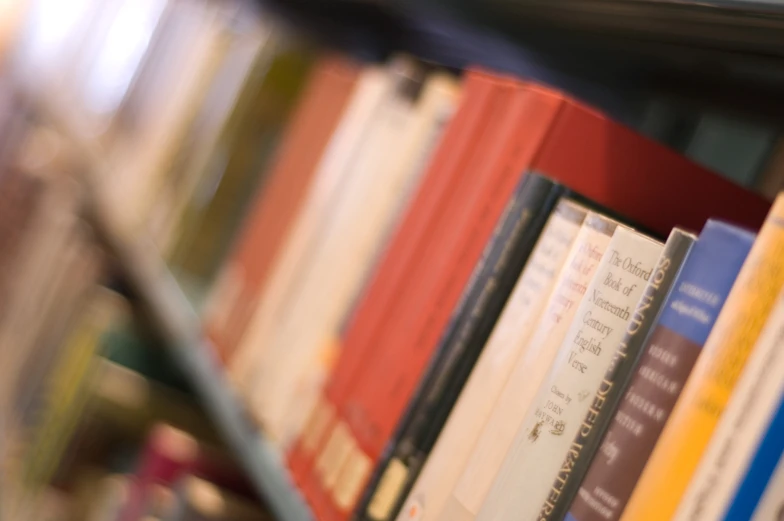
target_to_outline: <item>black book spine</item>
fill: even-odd
[[[589,410],[573,443],[569,454],[550,491],[548,498],[537,517],[538,521],[563,521],[575,497],[605,434],[638,362],[654,330],[674,283],[696,240],[694,235],[679,229],[674,229],[666,242],[653,273],[627,327],[624,338],[616,350],[613,362],[608,368],[599,391],[602,399],[594,399],[594,406]]]
[[[511,198],[466,287],[427,371],[385,451],[353,516],[354,520],[381,521],[392,519],[396,516],[419,473],[490,334],[550,214],[566,190],[563,186],[537,174],[528,174],[523,179]],[[401,485],[395,487],[393,500],[381,515],[371,506],[389,468],[393,463],[399,468],[400,464],[405,465],[406,473]]]

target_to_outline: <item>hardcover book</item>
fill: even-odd
[[[234,237],[234,231],[245,213],[249,199],[265,183],[274,151],[284,127],[301,92],[313,61],[312,49],[297,42],[281,38],[281,42],[257,56],[233,107],[209,153],[208,159],[196,173],[198,181],[177,218],[176,239],[165,258],[184,282],[194,283],[197,289],[204,291],[212,281],[215,273]]]
[[[193,100],[187,114],[169,138],[171,143],[164,165],[167,170],[156,190],[156,195],[145,218],[148,224],[146,231],[164,258],[168,258],[181,235],[183,215],[205,177],[214,173],[209,164],[216,150],[227,141],[227,129],[238,122],[237,113],[247,109],[249,98],[259,75],[257,70],[272,60],[283,49],[277,34],[274,38],[265,28],[252,23],[238,24],[221,34],[217,54],[209,76],[203,79],[197,99]],[[149,107],[132,103],[126,107],[124,122],[132,125],[137,119],[144,118]],[[162,79],[154,77],[141,84],[148,97],[154,99],[163,97]],[[173,64],[165,63],[166,55],[152,57],[158,71],[170,75]],[[163,41],[167,35],[160,35]]]
[[[621,342],[647,285],[652,278],[663,247],[660,243],[622,226],[618,226],[573,318],[553,363],[532,402],[477,516],[479,520],[497,520],[517,517],[527,520],[535,519],[565,458],[575,451],[572,441],[582,428],[582,422],[589,410],[599,407],[608,389],[603,379],[608,368],[625,355]]]
[[[167,38],[160,39],[150,51],[150,59],[145,61],[139,73],[139,78],[131,88],[126,106],[121,108],[120,118],[133,118],[131,131],[117,141],[111,152],[112,162],[117,167],[106,190],[106,196],[116,210],[123,233],[134,237],[145,228],[157,191],[164,184],[169,168],[194,113],[203,100],[207,87],[213,80],[228,47],[229,31],[226,21],[215,6],[203,7],[187,2],[174,2],[168,15],[162,20],[158,31],[167,33]],[[165,86],[165,96],[158,95],[161,86]]]
[[[659,521],[673,516],[723,412],[740,374],[784,283],[784,265],[780,261],[784,252],[784,196],[779,196],[757,238],[699,358],[631,496],[621,519],[625,521]]]
[[[415,68],[409,74],[397,73],[384,100],[375,107],[371,125],[367,127],[351,161],[347,164],[346,183],[342,188],[334,208],[321,227],[321,232],[310,247],[310,260],[301,268],[296,285],[291,287],[282,308],[277,309],[277,319],[274,331],[267,337],[263,351],[255,360],[254,381],[249,390],[252,409],[274,441],[283,449],[287,446],[291,437],[286,428],[287,411],[292,407],[300,377],[311,363],[318,364],[318,359],[331,356],[323,351],[322,338],[337,326],[350,305],[388,228],[394,223],[396,204],[405,195],[405,188],[418,172],[394,168],[388,152],[396,149],[401,156],[412,151],[401,149],[402,139],[415,116],[415,97],[420,91],[423,79],[421,71]],[[307,407],[309,403],[298,403],[297,406]],[[301,326],[306,322],[310,325],[306,329]]]
[[[784,490],[784,458],[780,458],[771,472],[770,458],[775,457],[775,453],[781,454],[780,446],[773,449],[769,454],[765,451],[758,451],[757,456],[736,498],[732,508],[727,513],[723,520],[742,519],[742,517],[729,517],[733,516],[745,516],[752,521],[780,520],[784,518],[784,499],[781,495],[781,491]],[[777,428],[775,432],[769,430],[769,435],[777,436],[780,441],[784,435],[780,413],[776,421]],[[765,483],[764,490],[760,491],[760,484]]]
[[[264,348],[255,358],[253,382],[249,390],[253,410],[276,441],[281,441],[280,424],[292,392],[290,383],[296,381],[297,361],[307,360],[305,351],[316,349],[312,335],[319,336],[325,322],[332,322],[324,314],[337,314],[339,318],[351,296],[351,282],[360,280],[363,268],[363,247],[372,250],[372,245],[392,217],[389,210],[401,191],[396,185],[399,178],[409,173],[390,170],[384,154],[390,149],[398,149],[406,127],[413,117],[414,95],[422,85],[422,73],[415,67],[411,70],[395,72],[383,95],[372,109],[362,136],[354,145],[354,151],[345,165],[344,182],[336,194],[333,207],[320,226],[320,231],[309,246],[308,259],[302,263],[296,280],[277,309],[275,327],[264,340]],[[309,322],[309,327],[302,328],[303,321]]]
[[[643,352],[622,399],[614,413],[600,446],[568,510],[567,519],[571,521],[617,521],[671,412],[711,330],[754,240],[753,234],[722,222],[710,220],[703,229],[675,285],[659,321]]]
[[[752,460],[743,473],[742,479],[732,498],[732,502],[722,519],[726,521],[737,519],[748,519],[752,521],[779,520],[784,516],[784,499],[781,494],[784,489],[784,448],[781,443],[784,438],[784,404],[779,401],[777,410],[764,433],[764,437],[755,452]]]

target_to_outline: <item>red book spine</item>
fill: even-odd
[[[359,75],[359,67],[346,59],[332,57],[323,59],[315,68],[288,126],[271,171],[269,179],[256,198],[253,209],[245,221],[242,234],[224,268],[211,313],[205,319],[206,332],[224,363],[232,356],[251,317],[276,256],[304,199],[319,161],[339,121]]]
[[[433,236],[432,224],[448,202],[458,164],[463,155],[459,152],[468,149],[477,129],[482,128],[486,115],[485,109],[494,86],[479,74],[469,72],[466,76],[461,103],[456,113],[445,132],[424,177],[401,222],[391,240],[363,295],[361,302],[344,333],[340,358],[323,392],[322,401],[337,406],[365,359],[369,342],[383,322],[388,310],[403,288],[403,282],[412,265],[421,260],[418,254]],[[289,466],[295,481],[307,493],[306,483],[316,450],[309,450],[300,438],[288,453]],[[324,442],[318,434],[314,449]]]

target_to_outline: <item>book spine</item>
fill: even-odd
[[[622,521],[658,521],[672,518],[681,499],[722,414],[753,346],[784,282],[784,265],[780,261],[784,252],[784,196],[780,196],[774,205],[745,263],[700,357],[627,505]]]
[[[589,212],[566,260],[553,290],[547,301],[544,312],[531,337],[514,366],[501,393],[496,401],[462,473],[445,505],[439,519],[446,521],[475,518],[504,460],[512,449],[512,442],[539,387],[552,365],[562,341],[594,275],[609,245],[617,223],[600,215]]]
[[[211,289],[202,318],[206,333],[225,364],[231,358],[252,315],[259,291],[264,285],[275,255],[280,248],[305,199],[318,163],[338,123],[359,73],[359,67],[351,62],[337,57],[322,58],[313,72],[296,112],[292,117],[270,173],[270,178],[266,186],[256,194],[252,212],[245,219],[241,238],[237,242],[231,257],[225,264],[221,275]]]
[[[755,521],[780,520],[784,515],[784,498],[781,493],[784,489],[784,448],[781,443],[784,439],[784,399],[779,404],[775,415],[765,433],[765,437],[759,447],[738,488],[731,505],[723,517],[723,521],[742,519],[748,519]]]
[[[578,433],[572,443],[572,448],[561,467],[538,517],[540,521],[562,520],[585,474],[624,391],[641,353],[663,309],[667,298],[679,273],[695,242],[696,237],[676,228],[670,235],[659,258],[652,274],[626,328],[625,336],[616,350],[615,357],[607,369],[599,391],[595,396],[591,407],[582,422]]]
[[[321,394],[325,383],[335,367],[335,361],[341,354],[341,337],[353,320],[358,308],[388,246],[391,242],[405,212],[423,179],[425,168],[434,151],[439,139],[454,111],[459,88],[452,80],[441,77],[431,78],[423,95],[425,106],[435,105],[417,118],[427,120],[419,122],[420,129],[411,132],[408,137],[409,143],[417,143],[415,152],[403,169],[411,173],[393,207],[387,224],[375,240],[374,251],[369,253],[365,270],[355,281],[350,298],[341,314],[319,340],[318,353],[319,362],[306,371],[298,384],[298,395],[295,399],[302,407],[287,412],[287,428],[293,441],[308,428],[312,428],[311,421],[320,421],[327,416],[313,413],[322,409],[323,398]],[[430,93],[431,88],[440,90],[440,99],[426,99],[436,97],[436,93]]]
[[[311,250],[314,240],[321,232],[338,194],[347,184],[345,165],[350,161],[351,156],[367,125],[369,116],[388,90],[387,78],[383,70],[370,68],[363,72],[339,125],[320,161],[307,197],[296,220],[292,225],[271,269],[267,283],[260,293],[257,306],[229,366],[229,374],[234,384],[248,395],[252,411],[256,412],[257,397],[264,389],[256,389],[255,380],[257,366],[263,363],[266,355],[266,343],[274,332],[292,287],[296,286],[300,272],[311,258]]]
[[[723,415],[679,506],[675,520],[719,521],[732,503],[732,499],[751,463],[755,451],[760,444],[768,442],[766,431],[784,392],[784,380],[780,379],[784,371],[784,353],[780,348],[784,339],[784,294],[782,294],[774,312],[770,315],[759,341],[752,352]],[[768,457],[771,472],[779,455],[775,454]],[[760,494],[770,475],[758,479]],[[739,504],[750,503],[745,497],[740,499]]]
[[[292,435],[287,429],[287,415],[293,403],[306,407],[313,403],[296,393],[302,374],[319,364],[321,339],[338,324],[368,266],[369,257],[379,245],[379,238],[392,219],[391,210],[403,194],[401,186],[411,173],[397,169],[387,156],[388,150],[395,150],[400,157],[411,153],[399,139],[411,132],[410,123],[416,118],[414,99],[399,95],[396,88],[376,109],[372,126],[368,128],[356,154],[347,166],[349,183],[342,191],[312,250],[312,260],[299,273],[299,281],[287,297],[286,310],[278,322],[275,333],[268,340],[266,361],[258,367],[256,377],[261,384],[258,391],[269,397],[264,415],[266,431],[278,446],[285,447],[291,442]],[[414,78],[396,78],[393,87],[403,81],[418,88],[420,84],[418,71],[414,70]],[[301,327],[306,321],[308,328]]]
[[[544,306],[587,215],[587,210],[563,197],[552,213],[537,242],[484,348],[446,422],[411,490],[398,518],[403,521],[413,512],[423,521],[432,519],[438,515],[467,461],[495,400],[502,390],[517,357],[522,351],[539,317],[544,311]]]
[[[569,508],[567,518],[571,521],[617,521],[666,421],[722,307],[753,242],[754,236],[735,227],[710,220],[701,234],[675,284],[664,310],[616,409],[613,413],[602,442]]]
[[[616,351],[633,316],[633,312],[653,274],[663,245],[628,228],[618,226],[597,271],[591,281],[560,346],[555,360],[515,436],[512,447],[477,517],[479,521],[520,519],[531,520],[536,518],[565,459],[574,457],[580,448],[572,445],[589,410],[601,403],[609,389],[603,378],[608,368],[618,361]]]
[[[498,224],[493,238],[485,248],[484,262],[478,264],[471,283],[466,288],[449,327],[436,350],[437,356],[428,369],[409,407],[373,476],[357,511],[356,519],[385,520],[396,514],[404,495],[412,484],[444,423],[469,373],[481,351],[545,223],[562,192],[562,187],[545,178],[537,176],[525,176],[508,206],[503,218]]]

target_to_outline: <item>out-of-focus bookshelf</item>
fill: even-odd
[[[560,88],[597,106],[639,130],[646,131],[646,108],[651,100],[664,99],[671,110],[683,109],[684,119],[694,121],[698,112],[717,109],[756,125],[777,130],[784,108],[780,95],[784,80],[784,41],[779,36],[784,26],[784,11],[775,3],[733,1],[700,3],[619,0],[563,3],[532,1],[369,2],[357,1],[271,1],[261,3],[287,24],[352,54],[379,59],[394,51],[405,51],[455,70],[473,64],[528,77]],[[143,302],[146,311],[165,336],[179,364],[190,377],[198,393],[265,500],[280,520],[309,520],[312,515],[288,477],[283,462],[245,412],[243,404],[230,388],[212,349],[204,339],[196,310],[149,238],[127,232],[102,189],[111,167],[100,147],[83,127],[84,117],[52,89],[29,78],[17,86],[36,113],[62,134],[81,167],[83,184],[89,194],[86,212]]]
[[[139,298],[149,318],[162,334],[177,363],[189,378],[201,401],[256,488],[260,495],[278,520],[305,521],[313,519],[309,509],[290,480],[278,453],[266,442],[263,434],[250,419],[240,401],[233,393],[215,356],[215,352],[202,335],[199,316],[149,239],[142,236],[131,237],[125,232],[102,195],[97,179],[106,173],[107,165],[102,150],[91,141],[80,126],[79,115],[53,93],[17,86],[26,101],[43,121],[47,122],[63,137],[69,148],[80,160],[82,185],[88,195],[84,213],[95,226],[101,240],[119,262],[121,270]]]

